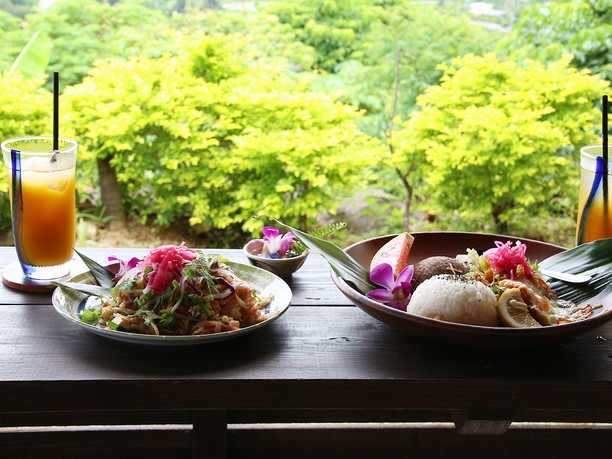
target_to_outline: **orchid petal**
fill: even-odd
[[[288,232],[281,238],[280,242],[279,255],[284,256],[288,250],[289,250],[293,247],[295,243],[294,238],[295,240],[295,236],[292,232]]]
[[[374,290],[367,293],[366,296],[367,297],[376,301],[386,303],[392,300],[392,296],[388,290],[384,289],[376,289],[378,290]]]
[[[406,311],[408,301],[406,300],[397,301],[395,300],[391,300],[388,305],[393,308],[396,309],[403,311]]]
[[[399,275],[397,277],[395,282],[398,283],[409,283],[412,279],[414,272],[414,267],[413,265],[409,265],[401,271]]]
[[[279,236],[280,232],[278,228],[274,227],[264,227],[263,229],[264,239],[269,238],[275,238]]]
[[[371,281],[386,288],[386,289],[390,291],[395,287],[395,282],[393,273],[393,269],[390,264],[382,263],[373,268],[370,273],[370,277]]]

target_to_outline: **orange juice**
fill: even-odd
[[[67,169],[48,172],[33,170],[23,171],[21,179],[22,209],[17,210],[20,221],[18,242],[24,257],[30,265],[41,266],[59,265],[71,260],[76,233],[75,210],[75,167]]]
[[[2,142],[3,155],[9,181],[14,240],[20,265],[26,278],[45,280],[66,276],[69,272],[76,232],[75,197],[75,179],[77,144],[74,140],[59,138],[56,150],[53,150],[53,139],[48,137],[22,137]]]
[[[612,163],[608,160],[608,179],[606,205],[604,205],[603,157],[601,156],[602,146],[589,146],[581,149],[581,172],[577,232],[577,244],[589,242],[599,239],[612,237]]]

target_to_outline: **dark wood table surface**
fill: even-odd
[[[52,308],[50,294],[23,293],[0,285],[0,457],[68,457],[85,453],[95,457],[150,453],[157,457],[384,457],[441,457],[491,457],[493,447],[497,457],[535,457],[544,453],[556,458],[584,452],[609,454],[612,434],[612,322],[570,341],[538,348],[515,350],[477,349],[426,341],[393,329],[354,307],[333,284],[328,265],[318,254],[311,254],[303,268],[287,280],[294,294],[291,306],[280,319],[254,332],[232,340],[195,346],[169,348],[121,343],[97,336],[65,320]],[[100,263],[111,254],[123,258],[144,255],[145,249],[82,249]],[[222,254],[233,261],[248,263],[241,250],[205,250]],[[16,260],[13,247],[1,247],[0,268]]]

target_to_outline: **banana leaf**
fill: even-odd
[[[30,77],[45,73],[50,57],[52,47],[52,43],[48,34],[37,31],[31,38],[21,51],[11,66],[10,72],[17,70],[21,71],[25,76]]]
[[[586,243],[547,258],[539,263],[540,268],[576,274],[584,274],[592,276],[591,281],[585,284],[575,284],[553,279],[548,283],[552,289],[556,291],[559,297],[577,303],[592,299],[602,293],[612,282],[612,238],[608,238]]]
[[[115,274],[103,266],[91,259],[75,250],[75,251],[89,269],[100,286],[105,287],[110,289],[115,286]]]
[[[95,261],[75,250],[75,251],[83,261],[89,270],[93,278],[98,284],[98,285],[87,283],[80,283],[59,281],[51,282],[54,284],[65,289],[72,290],[95,296],[109,298],[111,298],[110,289],[115,286],[114,278],[115,274]]]
[[[71,282],[57,281],[51,282],[61,288],[67,296],[71,296],[71,293],[75,291],[94,296],[102,298],[111,298],[110,289],[102,286],[92,284]]]
[[[310,250],[318,253],[326,259],[336,274],[350,284],[357,290],[364,294],[379,287],[370,281],[369,271],[361,265],[341,248],[330,242],[316,237],[285,224],[269,216],[265,216],[287,231],[291,231],[295,235],[298,240]]]

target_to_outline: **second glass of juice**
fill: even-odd
[[[604,182],[605,161],[602,153],[604,148],[600,145],[584,146],[581,150],[580,189],[576,241],[578,245],[600,239],[612,237],[612,148],[608,147],[607,176],[607,185]]]
[[[4,141],[1,145],[6,169],[8,176],[14,239],[18,257],[25,276],[34,279],[53,279],[69,275],[76,233],[75,192],[75,174],[78,143],[71,139],[59,138],[57,151],[53,149],[53,137],[22,137]]]

